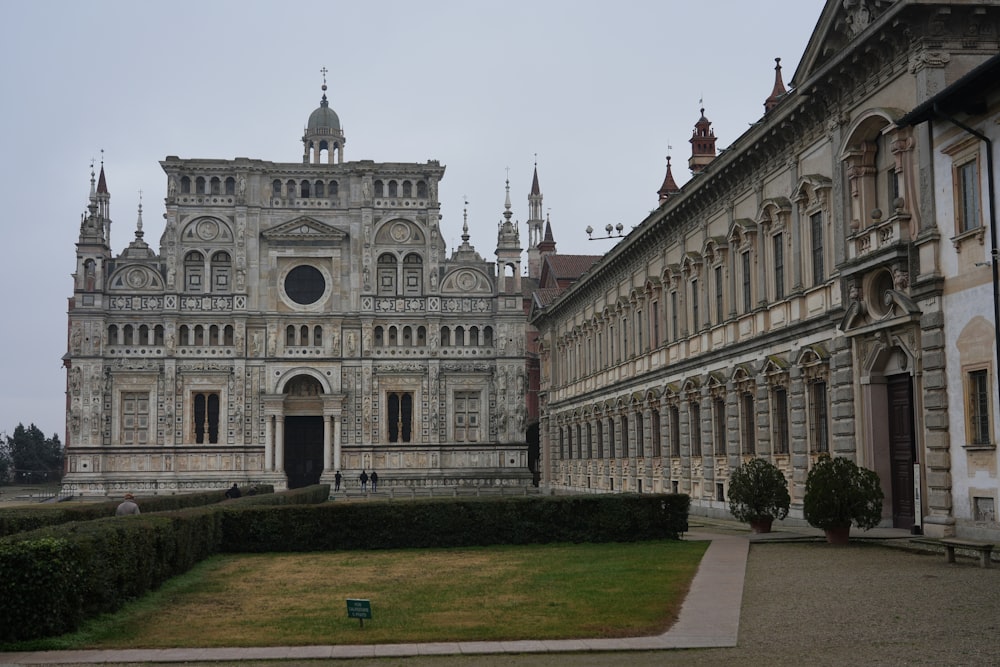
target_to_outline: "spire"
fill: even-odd
[[[661,187],[657,192],[659,196],[659,203],[661,204],[670,197],[680,192],[680,189],[677,185],[672,174],[671,161],[671,157],[669,154],[666,158],[667,164],[666,175]]]
[[[716,138],[710,122],[705,115],[705,110],[703,105],[700,110],[701,115],[695,126],[690,142],[692,147],[692,153],[689,159],[689,167],[693,174],[701,173],[716,157]]]
[[[543,255],[554,254],[556,250],[556,244],[552,230],[550,220],[548,214],[546,216],[544,238],[538,245],[538,249]]]
[[[777,105],[780,100],[787,92],[782,79],[781,73],[780,58],[775,58],[776,65],[775,68],[775,80],[771,95],[764,101],[765,114],[771,111]]]
[[[483,259],[469,242],[468,210],[467,209],[469,202],[465,199],[463,209],[463,232],[461,236],[462,242],[460,246],[453,251],[451,260],[456,261],[483,262]]]
[[[124,251],[123,257],[132,258],[147,258],[154,257],[155,253],[150,249],[148,245],[143,239],[144,234],[143,230],[142,213],[142,192],[140,189],[139,198],[137,220],[136,225],[135,238]]]
[[[542,240],[544,222],[542,213],[543,197],[539,184],[536,153],[531,189],[528,196],[529,212],[527,223],[529,241],[528,246],[528,276],[534,278],[540,277],[541,269],[541,254],[539,250],[539,245]]]

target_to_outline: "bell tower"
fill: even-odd
[[[323,75],[323,83],[321,87],[323,93],[319,107],[313,111],[308,120],[302,139],[304,145],[303,164],[323,164],[325,155],[325,162],[329,164],[342,164],[344,157],[344,148],[346,141],[338,115],[329,106],[326,94],[327,87],[326,76],[328,71],[325,67],[320,70]]]

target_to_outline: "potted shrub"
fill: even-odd
[[[788,514],[790,502],[787,482],[783,474],[776,466],[762,458],[755,458],[748,461],[734,471],[730,477],[728,494],[730,513],[738,520],[750,524],[752,533],[769,533],[774,519],[783,520]]]
[[[809,471],[806,482],[803,510],[805,519],[813,526],[825,531],[828,543],[847,544],[852,523],[865,530],[876,527],[881,521],[883,495],[878,474],[871,470],[858,466],[851,460],[841,457],[832,457],[824,454]]]

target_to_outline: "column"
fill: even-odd
[[[324,471],[331,471],[331,428],[330,415],[324,415],[323,420],[323,447]]]
[[[284,415],[277,415],[275,418],[275,453],[274,470],[278,472],[284,472]]]
[[[335,420],[333,424],[334,431],[333,438],[333,454],[332,469],[335,471],[341,469],[341,424],[339,416],[335,415],[334,418]]]
[[[271,415],[267,415],[265,425],[265,449],[263,465],[263,470],[266,472],[270,472],[274,470],[273,463],[273,419]]]

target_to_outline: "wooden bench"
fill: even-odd
[[[939,543],[945,547],[947,555],[947,560],[950,564],[955,562],[955,552],[956,548],[966,550],[979,552],[980,566],[984,568],[990,568],[991,564],[991,553],[995,544],[990,543],[950,538],[941,539]]]

